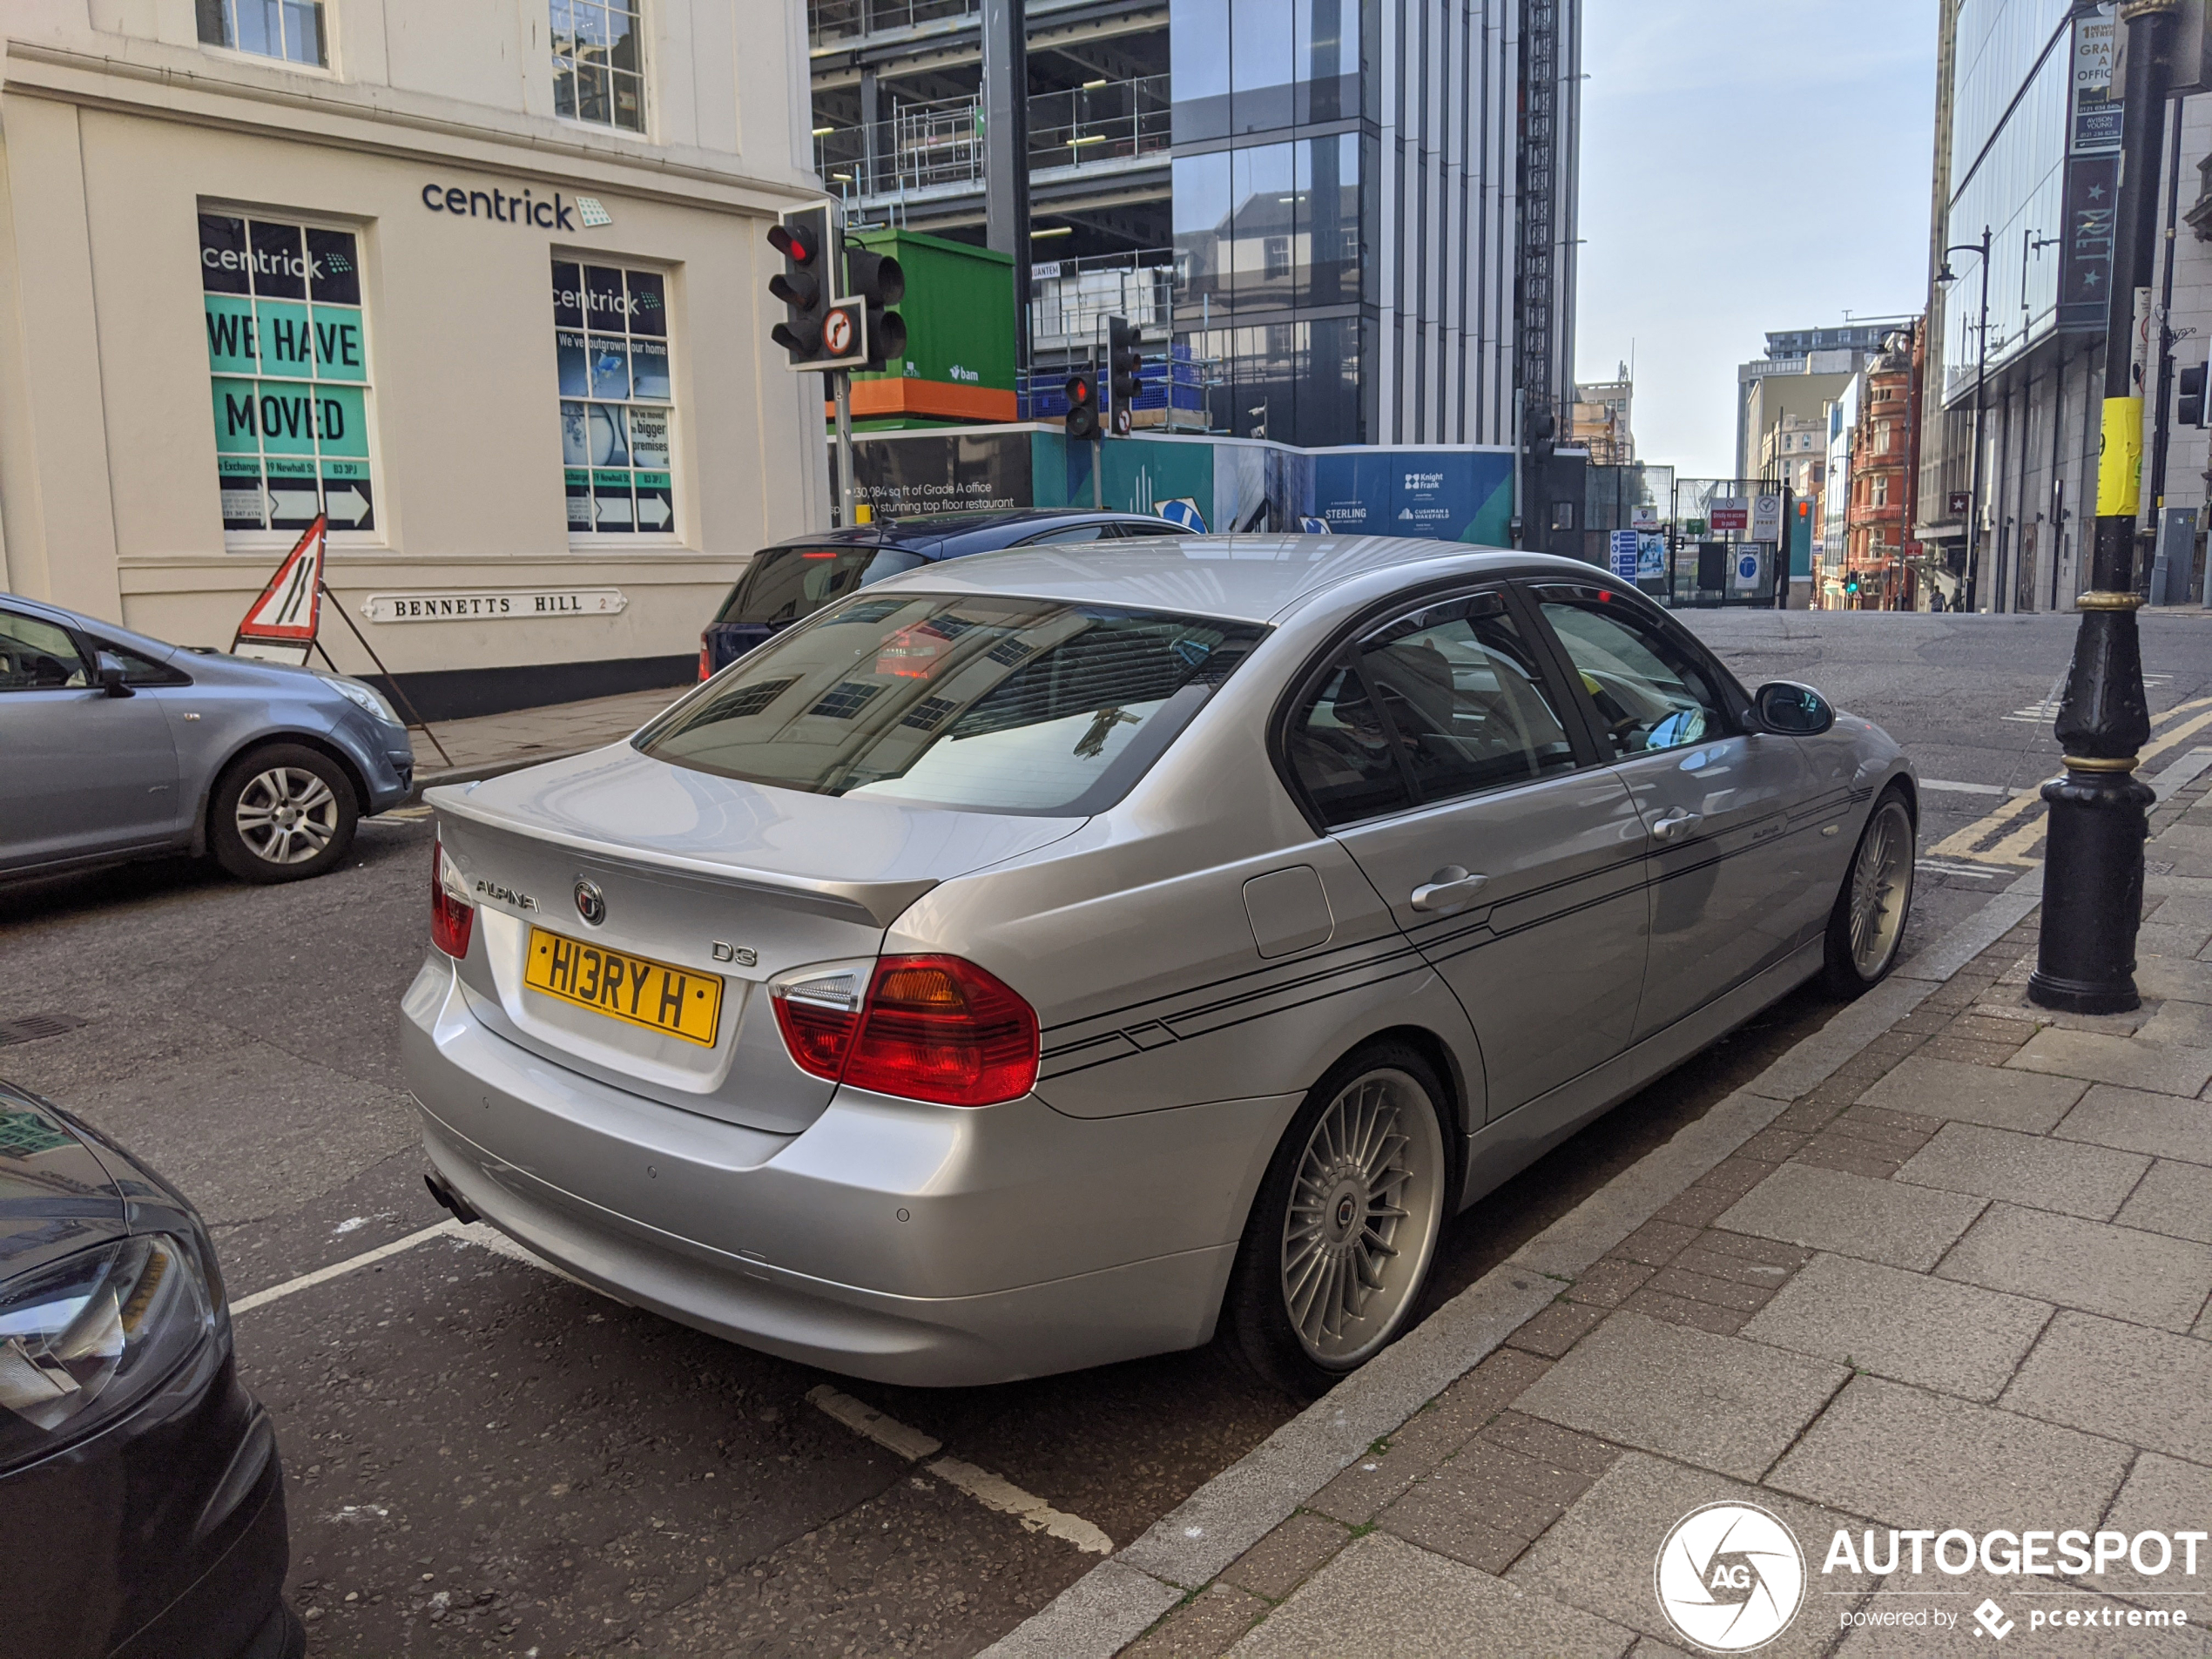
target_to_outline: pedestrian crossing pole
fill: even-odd
[[[2029,981],[2028,998],[2040,1006],[2085,1014],[2122,1012],[2140,1006],[2134,973],[2151,791],[2133,776],[2149,728],[2136,618],[2144,366],[2135,354],[2157,247],[2155,206],[2175,23],[2182,0],[2121,0],[2118,11],[2126,60],[2121,170],[2108,306],[2096,516],[2090,588],[2076,598],[2081,621],[2055,729],[2066,772],[2040,789],[2049,808],[2038,965]]]

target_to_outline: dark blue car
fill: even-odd
[[[1153,516],[1082,509],[1008,509],[914,516],[787,539],[758,553],[702,636],[700,678],[707,678],[782,629],[862,586],[928,563],[1015,546],[1101,542],[1188,534],[1177,525]]]

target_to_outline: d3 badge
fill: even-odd
[[[1741,1653],[1761,1648],[1781,1634],[1797,1612],[1804,1598],[1805,1571],[1802,1551],[1785,1523],[1757,1505],[1718,1501],[1693,1510],[1676,1523],[1661,1547],[1655,1567],[1655,1591],[1661,1608],[1674,1629],[1691,1644],[1714,1653]]]

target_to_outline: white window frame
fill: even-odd
[[[330,526],[327,534],[327,550],[333,558],[349,553],[372,554],[389,549],[393,502],[381,445],[381,421],[376,397],[381,380],[378,354],[380,327],[370,318],[370,286],[368,276],[372,260],[372,222],[335,214],[307,212],[293,208],[254,205],[227,199],[199,198],[193,219],[195,237],[200,213],[231,215],[352,234],[361,273],[361,327],[365,377],[362,381],[374,528],[365,531]],[[300,538],[298,529],[223,529],[221,541],[226,553],[287,552]],[[210,388],[218,373],[206,361],[204,332],[201,341],[201,364]]]
[[[556,120],[580,130],[644,143],[654,142],[658,102],[653,94],[654,59],[650,24],[650,0],[575,0],[579,3],[594,4],[609,10],[636,9],[637,74],[640,105],[640,125],[633,130],[610,119],[604,122],[577,114],[561,113],[558,107],[559,54],[555,21],[557,10],[568,10],[572,0],[543,0],[548,23],[548,63],[553,79]]]
[[[683,509],[687,489],[681,477],[684,434],[688,420],[677,334],[675,300],[681,266],[664,261],[594,249],[555,246],[549,250],[549,273],[553,264],[574,264],[580,268],[594,265],[659,275],[667,310],[665,341],[668,347],[670,390],[665,405],[645,400],[573,399],[556,392],[556,408],[568,401],[639,403],[666,409],[669,423],[670,524],[664,530],[566,530],[570,552],[600,556],[630,548],[658,552],[687,546],[683,531]],[[559,455],[564,507],[568,464],[565,455]],[[554,318],[551,339],[556,341],[563,326]]]
[[[320,0],[321,41],[324,60],[320,64],[294,59],[289,57],[258,52],[231,44],[201,39],[197,42],[203,51],[219,59],[264,68],[273,66],[289,71],[339,80],[339,51],[334,17],[341,0]],[[233,36],[236,37],[235,12],[241,0],[216,0]]]

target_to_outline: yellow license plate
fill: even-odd
[[[570,1004],[710,1048],[716,1046],[724,982],[721,977],[576,941],[533,926],[530,930],[523,982],[529,988]]]

